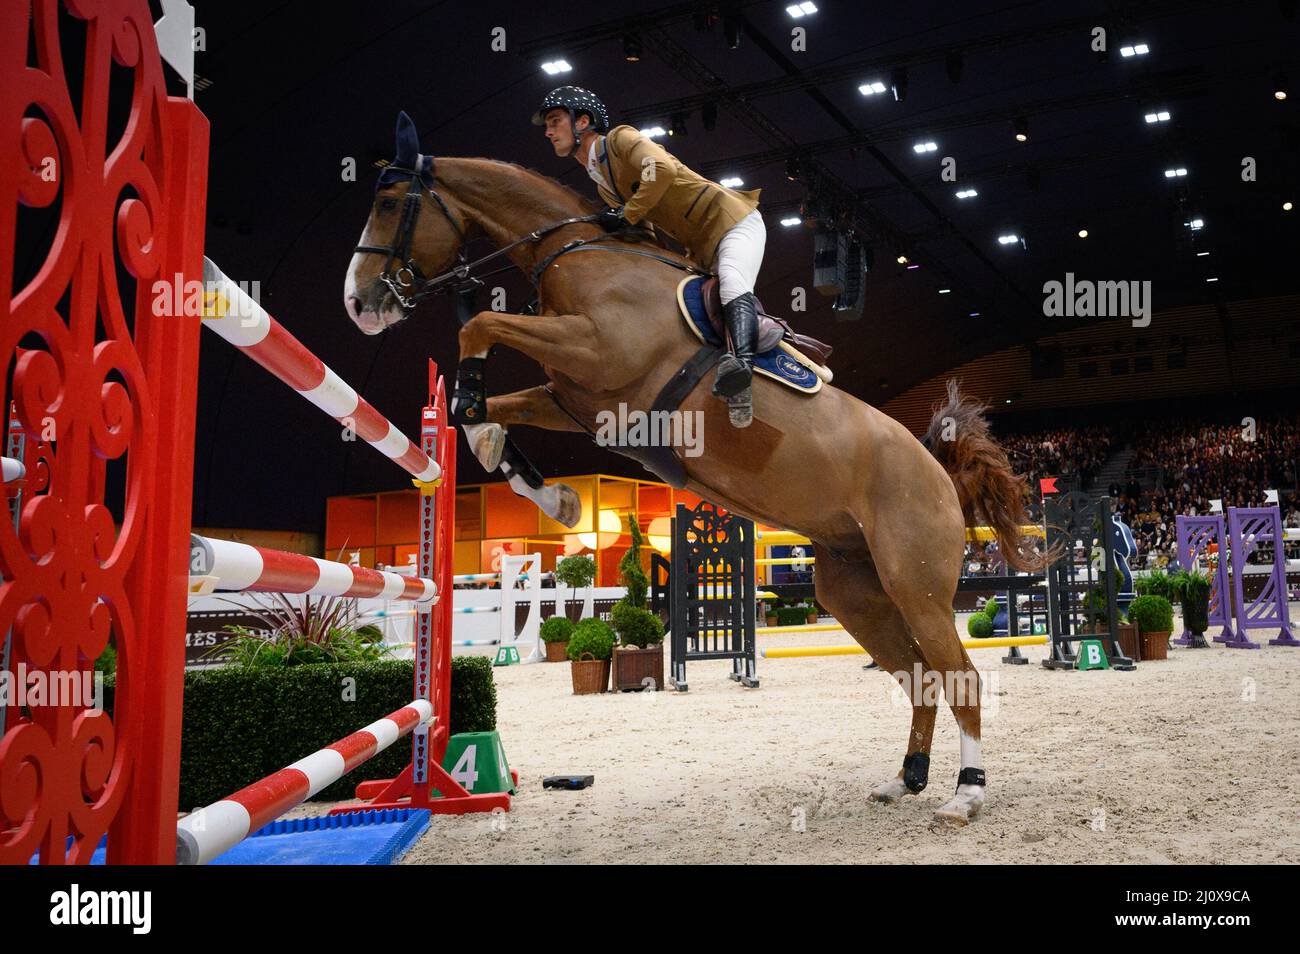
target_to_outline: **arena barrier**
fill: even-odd
[[[760,656],[773,659],[851,655],[867,655],[866,650],[857,645],[831,645],[826,646],[792,647],[778,647],[760,650]],[[996,637],[984,639],[962,639],[962,645],[968,650],[991,648],[1001,648],[1046,645],[1049,641],[1046,635],[1034,636]]]
[[[543,557],[539,552],[525,555],[502,555],[502,571],[495,573],[466,574],[454,577],[452,581],[471,582],[501,581],[500,589],[488,591],[499,595],[499,602],[494,605],[452,607],[451,615],[499,614],[499,626],[497,636],[490,638],[458,639],[453,636],[452,645],[456,647],[485,647],[494,646],[517,649],[520,663],[532,663],[545,661],[545,652],[540,638],[542,581],[554,574],[538,572]],[[365,617],[380,620],[414,616],[418,610],[383,611]],[[517,624],[516,609],[522,596],[527,598],[528,614],[522,626]],[[414,646],[413,642],[391,641],[392,632],[385,631],[386,645],[394,649],[406,649]],[[514,586],[519,580],[528,584],[521,590]]]

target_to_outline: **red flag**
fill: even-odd
[[[1060,478],[1055,477],[1045,478],[1040,479],[1040,493],[1045,496],[1051,494],[1055,494],[1059,492],[1055,482]]]

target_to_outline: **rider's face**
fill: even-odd
[[[550,141],[556,154],[562,156],[569,156],[574,147],[574,137],[570,128],[568,111],[557,108],[548,112],[545,117],[545,134]],[[578,117],[577,126],[579,136],[584,132],[590,120],[584,115]]]

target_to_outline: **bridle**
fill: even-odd
[[[424,172],[413,168],[389,165],[385,170],[410,176],[410,185],[404,199],[397,229],[390,244],[382,246],[357,245],[353,253],[384,255],[385,263],[379,276],[403,312],[408,316],[418,302],[431,295],[455,292],[463,300],[484,284],[484,279],[513,270],[512,264],[480,276],[472,275],[473,270],[504,255],[517,246],[529,242],[538,242],[551,233],[573,224],[594,223],[600,218],[599,214],[567,218],[533,231],[483,257],[468,262],[466,250],[468,240],[464,231],[452,215],[446,203],[433,187],[423,185]],[[422,191],[426,188],[460,240],[455,267],[433,278],[427,278],[410,253],[422,204]],[[546,257],[529,277],[535,287],[545,269],[558,256],[582,248],[599,248],[648,256],[678,267],[709,274],[703,271],[649,251],[594,244],[612,236],[602,236],[596,239],[575,239]],[[631,226],[636,230],[652,235],[646,228]]]

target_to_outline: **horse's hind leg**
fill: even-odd
[[[935,812],[936,821],[964,826],[984,805],[985,780],[980,743],[980,678],[956,632],[952,607],[965,539],[959,513],[915,508],[886,508],[867,535],[882,584],[900,612],[926,664],[926,670],[941,679],[944,694],[959,726],[961,763],[956,794]],[[916,541],[925,541],[919,550]]]
[[[905,795],[920,793],[927,785],[930,753],[937,712],[937,700],[911,688],[921,684],[921,674],[928,668],[908,630],[905,620],[883,587],[872,563],[847,563],[833,556],[824,547],[817,547],[816,595],[818,600],[871,656],[884,672],[897,679],[912,700],[912,720],[902,767],[896,776],[874,787],[869,794],[869,799],[883,803],[893,802]]]

